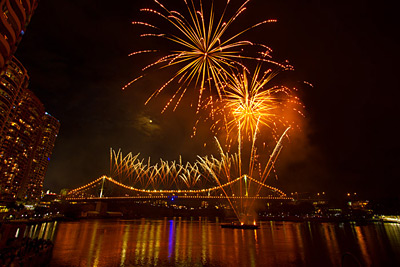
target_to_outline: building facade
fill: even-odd
[[[24,197],[33,200],[39,200],[41,196],[45,176],[51,157],[52,153],[59,130],[60,126],[60,122],[55,118],[46,112],[45,112],[41,129],[41,134],[32,160],[32,164],[28,175],[28,183],[26,187],[26,192],[24,193]]]
[[[39,141],[44,111],[44,106],[36,96],[29,90],[25,89],[22,93],[15,110],[15,116],[7,122],[3,132],[4,138],[0,150],[0,163],[1,190],[3,195],[7,195],[13,198],[23,198],[25,189],[29,183],[28,178],[29,172],[32,164],[34,153]]]
[[[1,146],[4,137],[3,132],[7,121],[12,120],[12,117],[15,116],[15,109],[17,105],[22,93],[24,89],[28,87],[29,78],[27,71],[19,61],[14,57],[9,63],[6,67],[2,75],[0,75],[0,140],[0,144]]]
[[[38,4],[38,0],[0,0],[0,6],[1,10],[0,19],[0,74],[4,68],[10,60],[16,49],[26,29],[26,27],[30,21],[33,14]]]
[[[28,88],[29,77],[27,71],[19,61],[13,56],[31,18],[40,0],[0,0],[0,102],[0,198],[38,199],[41,194],[44,178],[60,124],[57,120],[46,113],[43,104]]]
[[[55,118],[46,113],[42,102],[27,88],[29,78],[26,70],[19,61],[13,58],[11,62],[7,65],[6,69],[0,77],[0,93],[1,121],[0,158],[0,197],[12,199],[38,199],[41,195],[44,178],[60,124]]]

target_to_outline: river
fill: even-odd
[[[374,223],[363,225],[352,223],[279,222],[273,221],[260,222],[260,228],[256,230],[220,229],[220,222],[203,218],[195,220],[179,218],[167,219],[111,220],[91,220],[68,222],[62,222],[58,224],[54,241],[53,256],[50,267],[96,266],[100,267],[117,266],[259,266],[358,266],[357,261],[363,266],[400,266],[400,224],[385,223]]]

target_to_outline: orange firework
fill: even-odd
[[[260,72],[261,68],[259,65],[254,72],[253,76],[250,79],[245,68],[241,74],[231,74],[229,80],[224,87],[224,93],[222,101],[222,114],[224,118],[224,124],[229,136],[233,131],[238,130],[239,134],[243,134],[251,137],[255,135],[261,126],[268,126],[274,134],[278,123],[287,127],[292,123],[285,119],[283,111],[287,108],[289,103],[301,104],[297,97],[293,96],[290,88],[283,86],[276,86],[268,87],[269,82],[279,73],[275,71],[268,70],[261,74]],[[217,125],[222,121],[216,121]]]

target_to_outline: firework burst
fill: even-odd
[[[258,66],[251,80],[249,80],[247,72],[243,70],[242,74],[236,75],[232,75],[233,79],[227,86],[224,99],[225,107],[231,115],[232,119],[228,121],[227,126],[228,129],[239,127],[242,132],[253,135],[259,124],[272,127],[277,119],[276,112],[282,102],[277,94],[287,91],[285,87],[275,87],[264,90],[264,87],[276,74],[269,71],[265,72],[259,79],[260,73],[260,69]]]
[[[234,22],[246,8],[247,1],[242,4],[231,17],[226,16],[229,0],[226,4],[220,16],[216,16],[213,2],[208,13],[204,12],[202,0],[196,5],[194,0],[185,1],[187,9],[186,16],[182,13],[168,9],[158,1],[154,0],[161,10],[143,9],[141,11],[155,15],[167,21],[172,27],[173,31],[165,33],[160,28],[149,23],[141,22],[133,22],[133,24],[143,26],[158,32],[142,34],[141,37],[149,37],[164,38],[175,44],[178,48],[143,68],[142,71],[146,71],[151,68],[165,68],[177,65],[178,69],[171,78],[150,96],[146,103],[161,92],[175,80],[178,84],[177,89],[165,106],[162,112],[172,104],[177,107],[190,86],[199,90],[198,97],[197,112],[201,108],[203,100],[212,94],[212,89],[214,87],[220,99],[223,93],[221,85],[225,83],[231,69],[238,65],[243,66],[242,60],[247,59],[263,61],[272,63],[281,68],[290,68],[291,66],[275,62],[270,59],[271,49],[264,45],[256,44],[250,41],[240,39],[244,33],[263,24],[277,21],[275,20],[266,20],[246,28],[232,35],[226,33]],[[246,45],[258,48],[253,56],[243,54],[254,49],[243,49]],[[158,50],[144,50],[131,53],[131,55],[156,52]],[[125,85],[124,89],[145,75],[145,73]],[[203,94],[208,87],[209,95]]]
[[[243,68],[242,72],[231,73],[228,80],[222,87],[224,92],[222,98],[218,103],[216,112],[208,114],[214,122],[212,129],[217,133],[222,130],[226,131],[227,135],[227,139],[234,140],[234,136],[239,135],[243,138],[252,139],[260,132],[263,126],[269,128],[276,140],[277,136],[277,129],[281,126],[285,127],[294,126],[295,120],[289,116],[293,111],[302,116],[301,110],[304,108],[300,100],[292,92],[297,90],[281,85],[270,85],[271,80],[280,72],[269,69],[265,72],[261,72],[261,65],[257,65],[252,77],[249,73],[248,69]]]

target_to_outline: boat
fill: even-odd
[[[252,224],[235,223],[231,222],[233,223],[227,224],[220,224],[221,228],[225,228],[238,229],[258,229],[259,227],[258,225]]]

